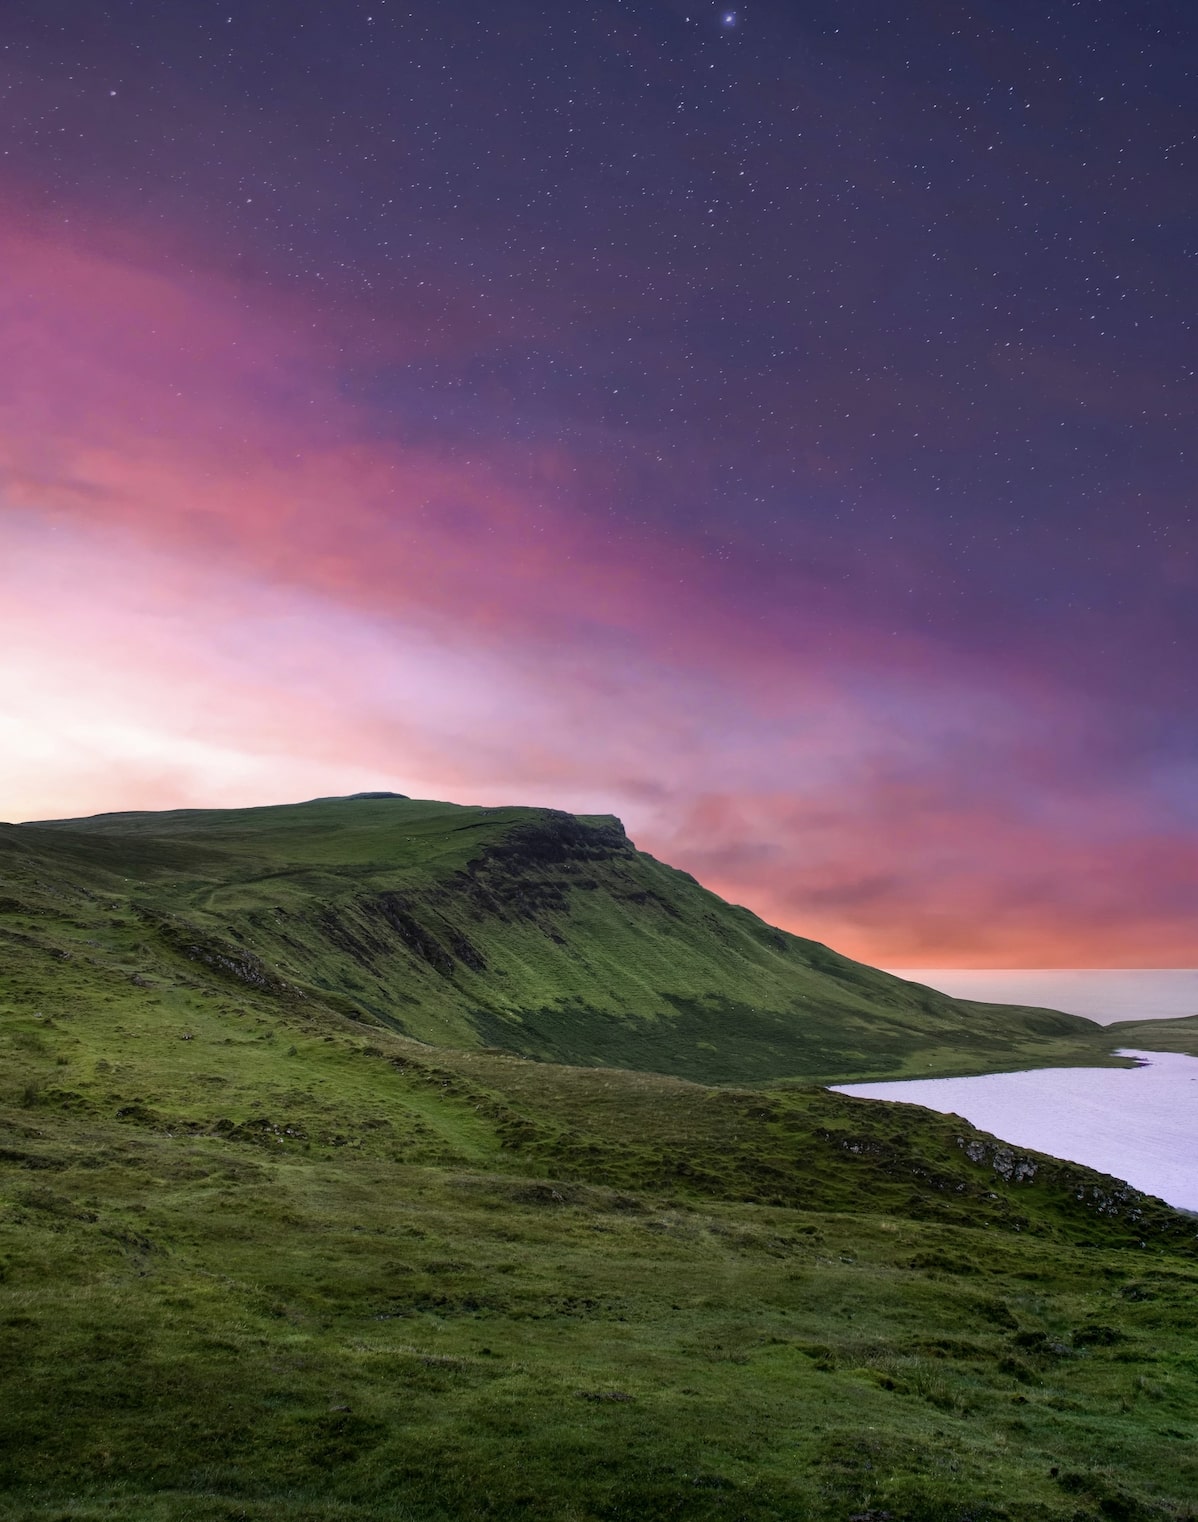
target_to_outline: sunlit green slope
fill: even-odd
[[[627,1067],[717,1082],[964,1072],[1066,1060],[1105,1060],[1091,1023],[1064,1014],[967,1003],[855,963],[819,944],[779,931],[633,847],[618,820],[516,808],[491,809],[373,796],[249,810],[114,815],[0,829],[0,878],[8,882],[4,924],[35,942],[99,965],[171,979],[191,961],[222,972],[232,982],[314,1002],[431,1043],[502,1049],[546,1060]]]
[[[1108,1039],[1082,1021],[960,1004],[884,976],[768,927],[630,848],[615,822],[374,798],[234,813],[139,816],[0,829],[0,1517],[18,1522],[1086,1522],[1194,1518],[1198,1223],[1104,1176],[1005,1146],[950,1117],[851,1099],[794,1081],[796,1075],[1103,1056]],[[707,1074],[724,1086],[594,1064],[600,1061]],[[499,1046],[580,1057],[581,1067],[526,1060]],[[788,1082],[747,1089],[726,1080],[773,1074]]]
[[[1197,1223],[1094,1173],[1005,1147],[956,1120],[803,1088],[715,1088],[657,1074],[558,1066],[480,1050],[434,1049],[178,952],[103,886],[115,863],[93,857],[88,890],[54,887],[40,855],[35,870],[8,875],[0,951],[0,1516],[8,1522],[868,1522],[1182,1522],[1198,1492]],[[161,853],[130,888],[144,896],[168,864]]]

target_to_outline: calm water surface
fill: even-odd
[[[910,1103],[958,1116],[1012,1144],[1085,1165],[1121,1179],[1180,1208],[1198,1212],[1198,1058],[1177,1054],[1124,1050],[1122,1055],[1138,1058],[1141,1065],[1131,1069],[1057,1068],[970,1077],[840,1085],[835,1093]]]

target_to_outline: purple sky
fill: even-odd
[[[14,819],[130,807],[267,802],[376,785],[411,793],[619,812],[638,842],[776,921],[875,962],[967,966],[1193,966],[1198,916],[1198,567],[1193,507],[1194,12],[1184,4],[765,3],[737,9],[671,0],[441,5],[12,0],[0,46],[0,633],[18,657],[0,672],[0,815]]]

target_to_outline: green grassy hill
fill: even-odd
[[[1027,1013],[1003,1049],[999,1013],[932,996],[765,927],[628,847],[614,822],[367,799],[225,815],[135,816],[0,830],[0,1517],[18,1522],[1051,1522],[1193,1522],[1198,1491],[1198,1222],[1097,1173],[1005,1146],[953,1117],[848,1098],[793,1081],[809,1051],[833,1049],[848,1073],[875,1017],[896,1064],[930,1061],[973,1019],[994,1047],[965,1046],[963,1064],[1064,1047],[1102,1057],[1081,1021],[1041,1034]],[[737,1025],[746,979],[783,1017],[777,1085],[714,1085],[664,1073],[534,1061],[498,1049],[494,1036],[565,1004],[554,975],[604,1014],[602,1031],[669,1064],[671,1032],[689,1065],[697,1025],[674,999],[701,998],[706,967],[733,1008],[711,1024],[710,1073],[768,1062],[769,1044]],[[618,992],[601,1005],[607,932],[652,952],[652,973],[611,960]],[[340,970],[359,980],[347,997],[333,985]]]
[[[1198,1017],[1175,1018],[1139,1021],[1118,1022],[1106,1027],[1106,1038],[1113,1048],[1129,1048],[1134,1050],[1167,1051],[1198,1056]]]
[[[0,877],[9,883],[3,924],[92,963],[171,978],[190,960],[222,971],[234,982],[308,999],[429,1043],[502,1049],[542,1060],[633,1068],[716,1082],[934,1075],[1073,1060],[1105,1061],[1092,1023],[1059,1013],[968,1003],[855,963],[819,944],[779,931],[633,847],[618,820],[515,808],[490,809],[374,796],[250,810],[113,815],[0,829]]]

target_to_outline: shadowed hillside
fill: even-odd
[[[478,808],[371,795],[252,810],[129,814],[0,828],[0,871],[7,882],[2,923],[36,943],[123,971],[173,978],[196,962],[242,986],[311,1001],[433,1044],[498,1048],[542,1060],[634,1068],[717,1082],[934,1075],[1072,1060],[1106,1061],[1091,1022],[1055,1012],[968,1003],[855,963],[822,945],[778,930],[700,887],[692,878],[634,849],[618,820],[519,808]]]

